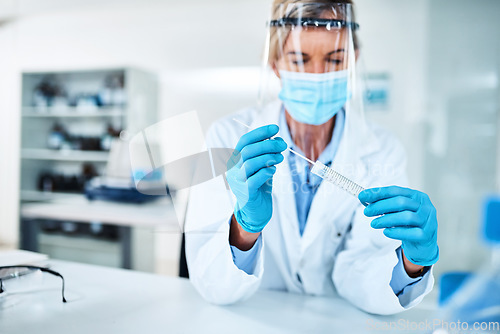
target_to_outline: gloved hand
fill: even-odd
[[[436,263],[439,257],[439,249],[437,243],[437,231],[438,227],[436,211],[427,194],[411,189],[394,186],[368,189],[359,194],[359,200],[363,203],[371,203],[364,209],[364,214],[368,217],[380,216],[371,222],[372,227],[378,229],[384,228],[383,233],[388,237],[394,239],[401,240],[404,254],[409,261],[417,265],[425,266],[429,266]]]
[[[226,174],[226,178],[229,185],[237,200],[234,212],[237,221],[245,231],[252,233],[258,233],[262,231],[271,218],[272,214],[272,178],[276,171],[275,165],[281,163],[284,159],[282,152],[288,147],[283,139],[278,137],[273,139],[267,140],[278,133],[279,129],[278,125],[268,125],[252,130],[241,137],[232,155],[227,164],[228,170]]]

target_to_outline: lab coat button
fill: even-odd
[[[330,235],[332,240],[336,242],[338,242],[341,237],[342,237],[342,233],[341,232],[334,229],[335,230],[332,230]]]

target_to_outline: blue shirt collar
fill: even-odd
[[[343,109],[337,113],[332,138],[318,158],[319,161],[326,165],[330,164],[333,160],[335,156],[343,134],[345,122],[345,110]],[[280,114],[279,124],[281,137],[285,140],[289,147],[301,154],[304,155],[300,148],[293,142],[286,120],[284,107],[282,107]],[[304,162],[303,159],[296,159]],[[291,156],[294,156],[293,153],[290,153]]]

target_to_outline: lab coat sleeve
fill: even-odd
[[[233,261],[237,267],[245,272],[251,276],[255,270],[255,265],[257,261],[261,247],[262,242],[261,241],[262,237],[259,235],[258,239],[250,250],[246,251],[239,250],[236,246],[231,246],[231,250],[233,257]]]
[[[406,287],[421,280],[421,277],[413,278],[409,277],[404,268],[404,263],[402,258],[401,247],[399,247],[396,251],[398,259],[398,263],[394,268],[392,278],[390,284],[395,294],[399,297],[403,291],[405,287]]]
[[[398,313],[416,305],[432,290],[434,282],[431,269],[413,288],[406,287],[399,299],[391,286],[394,270],[398,263],[397,249],[401,246],[401,242],[385,237],[382,230],[371,228],[370,223],[372,219],[365,216],[363,212],[365,206],[359,205],[356,209],[343,245],[338,254],[332,275],[334,284],[339,294],[359,308],[369,313],[385,315]],[[366,179],[364,184],[368,186],[407,185],[405,170],[405,154],[403,148],[393,139],[381,143],[386,149],[366,165],[378,166],[390,163],[391,175],[374,175]]]
[[[424,275],[420,277],[414,278],[409,277],[404,267],[402,256],[401,248],[397,248],[398,264],[394,267],[392,279],[390,283],[394,292],[398,297],[400,303],[405,309],[413,306],[416,301],[418,296],[424,294],[427,287],[428,281],[432,275],[432,266],[428,268]]]
[[[185,225],[186,247],[186,255],[189,272],[190,280],[199,293],[208,301],[215,304],[229,304],[249,298],[259,288],[263,272],[263,254],[260,250],[264,244],[265,240],[261,241],[254,268],[253,274],[249,275],[235,265],[229,241],[229,232],[230,226],[228,222],[232,216],[235,200],[222,175],[208,181],[191,187]],[[239,136],[228,133],[229,124],[219,123],[210,129],[207,136],[207,147],[228,148],[234,147]],[[233,138],[233,142],[227,139]]]

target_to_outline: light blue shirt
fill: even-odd
[[[312,201],[323,179],[311,173],[309,164],[302,159],[298,159],[295,155],[290,154],[288,160],[293,181],[296,185],[294,189],[299,189],[295,193],[296,207],[299,224],[298,228],[301,236],[303,235]],[[398,263],[394,268],[390,285],[394,292],[401,300],[405,293],[409,293],[410,287],[422,279],[421,277],[415,278],[409,277],[405,270],[400,247],[396,251],[398,258]],[[257,255],[262,243],[260,235],[253,247],[247,251],[242,251],[234,246],[231,246],[233,261],[238,268],[251,276],[255,269]],[[343,110],[337,114],[331,141],[317,159],[324,164],[330,166],[337,152],[344,129],[345,117],[345,111]],[[281,135],[290,148],[302,154],[304,153],[293,143],[284,114],[284,110],[282,110],[279,123]]]

